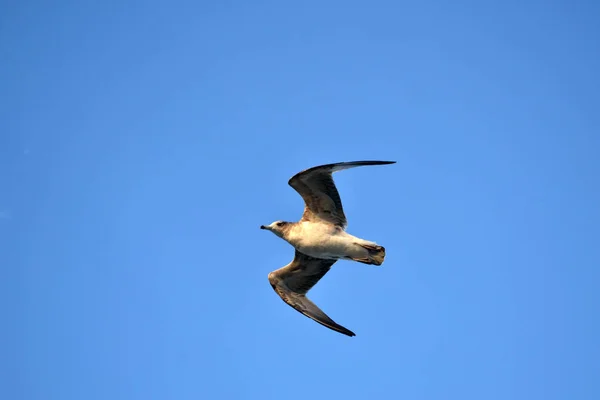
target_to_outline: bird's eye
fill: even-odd
[[[278,222],[276,225],[279,227],[283,227],[281,226],[285,225],[285,222]]]

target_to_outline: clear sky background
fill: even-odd
[[[102,1],[0,1],[0,340],[0,398],[9,400],[292,399],[558,399],[600,399],[599,291],[600,281],[600,4],[592,1],[234,1]],[[302,214],[303,200],[286,183],[293,174],[316,164],[363,159],[397,160],[396,165],[353,169],[335,175],[349,220],[349,232],[384,245],[388,255],[382,267],[339,261],[309,295],[334,320],[357,333],[353,339],[326,329],[286,306],[269,286],[267,274],[292,260],[293,248],[258,226],[280,219],[297,220]]]

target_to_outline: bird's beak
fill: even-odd
[[[262,226],[261,224],[260,229],[267,229],[267,227],[263,225]]]

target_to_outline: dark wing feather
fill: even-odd
[[[313,221],[319,219],[327,221],[345,229],[347,221],[343,208],[340,196],[333,179],[332,173],[342,170],[360,166],[378,165],[382,165],[395,163],[395,161],[355,161],[353,162],[343,162],[316,166],[298,173],[289,180],[288,184],[300,194],[305,203],[305,207],[302,220]]]
[[[301,253],[296,250],[294,260],[286,266],[270,273],[269,280],[274,290],[282,299],[285,302],[299,312],[319,323],[333,330],[349,336],[356,336],[353,332],[335,322],[310,300],[306,297],[306,293],[329,271],[331,266],[337,261],[314,258]]]

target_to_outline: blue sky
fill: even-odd
[[[599,293],[600,237],[600,107],[599,4],[591,1],[443,1],[161,2],[0,2],[0,301],[4,325],[0,337],[0,398],[11,399],[315,399],[600,399]],[[302,213],[302,200],[286,183],[293,174],[316,164],[363,159],[397,160],[395,165],[352,169],[335,175],[349,221],[348,232],[385,245],[388,255],[382,267],[339,261],[309,295],[334,320],[358,334],[351,339],[318,325],[285,305],[270,287],[266,274],[292,260],[292,247],[258,227],[278,219],[297,220]]]

